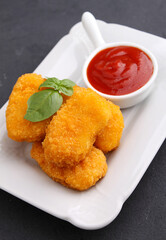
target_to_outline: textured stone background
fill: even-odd
[[[0,0],[0,107],[6,102],[14,84],[18,76],[27,72],[32,72],[46,55],[63,35],[67,34],[72,26],[79,21],[83,12],[89,10],[99,19],[109,22],[122,24],[157,35],[162,37],[166,37],[166,1],[164,0],[107,0],[103,1],[99,0],[44,0]],[[58,240],[65,239],[86,239],[105,240],[109,239],[114,240],[162,240],[166,239],[166,141],[162,146],[136,189],[124,205],[121,212],[114,222],[102,229],[94,231],[87,231],[79,229],[64,221],[58,219],[47,214],[1,190],[0,191],[0,240],[5,240],[54,239]]]

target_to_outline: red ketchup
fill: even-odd
[[[116,46],[118,47],[113,47],[102,50],[96,55],[93,58],[90,62],[87,69],[87,76],[90,83],[95,89],[103,93],[111,95],[123,95],[131,93],[139,89],[147,83],[153,73],[153,65],[152,61],[148,55],[144,52],[136,47],[126,46]]]

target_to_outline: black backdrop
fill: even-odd
[[[6,102],[14,84],[18,76],[24,73],[33,71],[45,56],[63,35],[67,34],[70,29],[76,22],[80,21],[81,16],[84,11],[90,11],[99,19],[109,22],[126,25],[141,30],[166,38],[166,0],[125,0],[107,0],[103,1],[99,0],[44,0],[0,0],[0,107]],[[165,141],[136,189],[124,205],[120,214],[113,222],[103,229],[92,231],[81,230],[64,221],[58,219],[24,202],[1,190],[0,191],[0,240],[27,239],[72,239],[93,239],[97,240],[101,239],[122,240],[162,240],[166,239],[166,143]]]

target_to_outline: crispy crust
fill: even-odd
[[[97,135],[106,125],[111,116],[111,113],[109,104],[106,100],[90,89],[82,88],[78,86],[74,88],[74,94],[66,102],[53,118],[48,127],[45,139],[43,144],[45,155],[47,161],[52,161],[60,167],[67,166],[72,166],[78,163],[83,160],[90,151],[95,141]]]
[[[35,142],[32,147],[31,154],[32,158],[36,160],[44,172],[55,181],[56,181],[67,187],[82,191],[87,189],[96,184],[96,182],[100,179],[105,176],[107,170],[107,166],[106,159],[103,153],[98,149],[94,147],[92,149],[85,159],[82,161],[77,165],[73,167],[59,167],[53,162],[48,162],[45,158],[44,153],[41,142]]]
[[[24,119],[24,116],[26,112],[27,108],[27,102],[30,96],[36,92],[38,91],[38,89],[39,85],[43,83],[45,80],[41,75],[33,74],[35,73],[31,73],[29,74],[25,74],[20,77],[17,81],[9,98],[9,101],[6,112],[6,122],[8,134],[8,136],[12,139],[16,141],[28,141],[26,142],[40,141],[44,139],[47,125],[50,123],[51,118],[47,119],[43,121],[34,123]]]
[[[111,113],[112,111],[112,115],[107,125],[98,135],[95,142],[95,146],[101,150],[106,153],[107,152],[112,150],[118,147],[120,143],[120,141],[122,134],[124,126],[123,116],[120,110],[119,106],[116,105],[111,102],[109,102]]]

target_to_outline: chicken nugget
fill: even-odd
[[[91,149],[99,132],[106,126],[111,116],[110,106],[107,100],[102,97],[92,90],[76,86],[74,88],[74,94],[70,97],[53,118],[49,125],[47,129],[46,136],[43,143],[44,150],[45,156],[47,161],[52,161],[60,167],[68,166],[72,166],[83,160]]]
[[[95,146],[101,150],[106,153],[107,152],[112,150],[118,147],[120,143],[120,141],[122,134],[124,126],[123,116],[119,107],[111,102],[109,102],[111,113],[112,111],[112,115],[106,127],[101,131],[97,137],[95,142]]]
[[[23,118],[26,113],[27,109],[27,102],[30,96],[36,92],[37,92],[39,87],[45,80],[41,75],[38,75],[34,73],[28,73],[30,74],[25,74],[18,78],[18,79],[9,98],[9,101],[6,112],[6,122],[8,134],[9,137],[14,140],[19,142],[24,141],[32,142],[35,141],[40,141],[44,139],[45,133],[46,128],[49,123],[51,119],[51,118],[45,120],[40,122],[31,122]]]
[[[62,168],[57,166],[54,162],[50,162],[46,161],[42,145],[40,142],[34,142],[32,148],[31,153],[31,157],[36,160],[44,172],[55,181],[56,181],[62,184],[67,187],[82,191],[87,189],[94,185],[100,179],[105,176],[105,175],[107,171],[107,166],[106,159],[102,151],[94,147],[92,149],[83,161],[82,161],[77,165],[73,167],[66,167],[68,168],[62,167]]]

